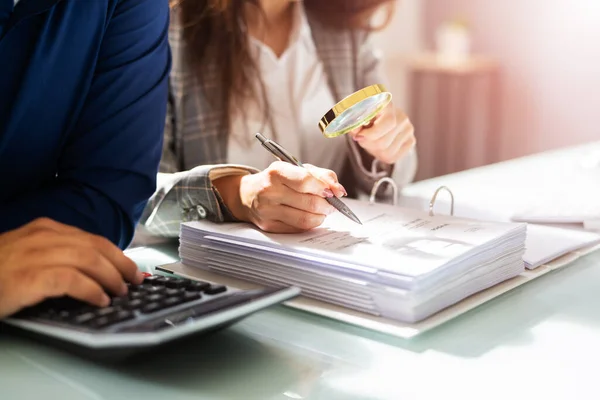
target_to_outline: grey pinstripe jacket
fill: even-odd
[[[208,68],[209,78],[201,83],[189,66],[186,55],[190,51],[182,37],[182,31],[176,9],[172,14],[169,36],[173,60],[170,82],[170,95],[164,137],[164,144],[157,190],[148,203],[140,222],[152,235],[178,237],[180,222],[205,218],[217,222],[234,220],[211,182],[225,175],[256,173],[254,169],[245,166],[226,164],[228,134],[221,125],[222,110],[213,110],[212,104],[219,104],[220,89],[216,79],[210,79],[210,74],[216,75],[216,68]],[[308,15],[308,19],[319,56],[328,75],[330,89],[336,99],[341,99],[361,88],[376,83],[386,83],[383,77],[379,60],[368,41],[368,35],[364,32],[335,30],[326,27]],[[341,156],[348,158],[347,167],[344,171],[336,171],[341,182],[350,191],[369,191],[376,180],[391,174],[391,168],[378,165],[363,165],[361,150],[355,142],[347,138],[349,151]],[[397,170],[393,175],[398,184],[402,185],[413,179],[416,167],[416,157],[412,152],[394,166]],[[204,93],[210,93],[209,99]]]

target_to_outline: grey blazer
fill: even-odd
[[[213,104],[219,104],[218,99],[221,90],[216,79],[210,79],[210,74],[216,74],[215,66],[208,66],[208,79],[200,82],[190,67],[186,56],[190,50],[184,40],[177,10],[173,10],[171,18],[169,37],[173,60],[170,82],[170,93],[164,137],[163,152],[157,190],[148,203],[141,220],[141,225],[154,235],[178,237],[180,222],[207,218],[216,222],[231,221],[235,220],[225,206],[218,192],[212,185],[212,181],[226,175],[256,173],[254,169],[245,166],[226,164],[228,135],[221,125],[223,110],[214,110]],[[317,51],[327,73],[330,88],[335,98],[340,100],[357,90],[375,83],[386,83],[382,73],[379,59],[369,42],[368,34],[362,31],[336,30],[327,27],[307,15]],[[380,165],[376,162],[371,165],[364,165],[361,148],[353,141],[346,137],[349,148],[346,154],[340,155],[347,158],[345,171],[336,171],[342,184],[351,192],[369,192],[375,181],[390,174],[395,167],[394,178],[400,186],[413,180],[416,168],[416,156],[413,151],[393,167]],[[204,93],[210,93],[209,99]]]

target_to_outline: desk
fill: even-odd
[[[570,267],[547,275],[503,296],[411,341],[397,339],[356,328],[280,306],[259,313],[223,331],[159,353],[153,358],[139,362],[113,366],[93,363],[40,344],[4,334],[0,335],[0,399],[86,399],[201,400],[208,399],[279,400],[302,399],[336,400],[425,399],[600,399],[596,364],[600,357],[600,252],[579,259]],[[136,260],[143,268],[176,259],[176,246],[166,244],[133,253]]]

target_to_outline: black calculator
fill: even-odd
[[[110,306],[100,308],[68,298],[49,299],[2,321],[11,330],[32,336],[37,339],[97,358],[118,359],[125,358],[141,351],[194,335],[223,328],[255,312],[295,297],[300,293],[300,289],[293,287],[263,288],[252,290],[241,290],[209,282],[150,274],[140,285],[129,285],[128,295],[121,297],[112,297]]]

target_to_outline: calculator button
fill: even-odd
[[[151,313],[153,312],[161,309],[161,305],[159,303],[153,302],[154,303],[149,303],[142,307],[141,312],[144,313]]]
[[[187,286],[187,282],[184,280],[171,280],[166,283],[166,287],[174,289],[181,288],[183,288]]]
[[[143,284],[147,284],[156,285],[161,283],[159,282],[157,282],[160,277],[155,275],[154,276],[150,276],[145,278],[143,282]]]
[[[130,311],[122,310],[113,316],[113,322],[123,322],[127,320],[133,319],[135,315]]]
[[[165,277],[166,276],[161,276],[156,280],[152,283],[163,285],[165,285],[172,280],[173,280],[173,278]]]
[[[103,328],[111,324],[112,320],[108,317],[102,317],[95,319],[90,322],[90,327],[98,329],[99,328]]]
[[[167,289],[164,294],[169,297],[181,295],[184,293],[184,289]]]
[[[74,322],[77,324],[85,324],[89,322],[95,318],[96,317],[95,313],[91,312],[87,312],[89,313],[82,314],[78,316],[74,319]]]
[[[56,318],[59,320],[63,320],[64,321],[69,319],[73,317],[76,313],[72,311],[68,310],[61,310],[56,314]]]
[[[145,298],[147,302],[156,302],[164,298],[164,296],[160,294],[154,294],[150,295]]]
[[[134,299],[139,299],[144,297],[144,293],[140,292],[130,292],[129,294],[129,298],[133,300]]]
[[[180,304],[184,302],[183,297],[170,297],[163,301],[163,303],[162,303],[165,308],[174,306]]]
[[[133,299],[128,303],[123,306],[123,308],[130,310],[135,310],[141,308],[144,304],[144,302],[140,299]]]
[[[189,291],[203,291],[211,286],[208,282],[198,281],[188,281],[188,284],[186,288]]]
[[[211,286],[203,291],[207,294],[212,295],[224,292],[228,289],[224,286],[222,285],[209,285]]]
[[[100,317],[108,316],[117,312],[118,310],[114,307],[105,307],[107,308],[98,309],[100,310],[96,311],[96,315]]]
[[[202,297],[200,293],[196,292],[186,292],[183,294],[183,298],[185,302],[192,301],[199,299]]]
[[[112,298],[111,302],[111,306],[119,307],[117,306],[123,306],[129,302],[129,298],[125,296],[121,297],[118,297]]]
[[[153,294],[160,293],[164,292],[166,288],[163,286],[151,286],[151,287],[145,290],[145,293]]]

